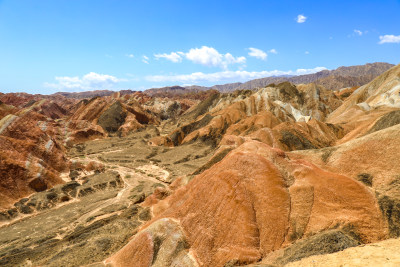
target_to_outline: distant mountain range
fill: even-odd
[[[165,94],[172,95],[179,95],[184,94],[190,92],[197,92],[202,91],[210,89],[206,87],[194,86],[187,87],[175,86],[168,86],[170,87],[154,88],[148,89],[143,92],[146,94],[152,96],[156,96]]]
[[[212,88],[223,92],[227,92],[239,89],[248,89],[261,88],[273,83],[279,83],[287,81],[297,84],[315,83],[321,85],[330,90],[336,90],[347,87],[358,86],[364,85],[387,70],[394,66],[393,64],[378,62],[374,63],[368,63],[364,65],[359,65],[346,67],[342,66],[334,70],[325,70],[312,74],[296,76],[287,76],[271,77],[256,79],[243,83],[236,83],[213,86]]]
[[[295,84],[302,84],[313,83],[321,85],[330,90],[338,90],[342,88],[364,85],[395,65],[382,62],[377,62],[375,63],[368,63],[364,65],[358,65],[345,67],[345,65],[334,70],[325,70],[311,74],[295,76],[278,76],[256,79],[243,83],[238,82],[219,85],[215,85],[210,87],[198,86],[171,86],[159,88],[153,88],[145,90],[144,93],[153,96],[160,96],[167,95],[170,97],[174,95],[179,95],[198,92],[212,89],[222,92],[231,92],[236,90],[262,88],[270,84],[288,81]],[[116,92],[108,90],[95,90],[97,91],[77,92],[72,93],[66,92],[60,92],[53,95],[61,95],[70,98],[80,99],[85,98],[91,98],[97,96],[107,96]],[[136,91],[128,90],[123,90],[119,92],[121,95],[134,93]]]
[[[112,93],[116,93],[115,91],[107,90],[95,90],[95,91],[75,92],[58,92],[52,95],[60,95],[68,98],[81,99],[88,98],[92,98],[98,96],[108,96],[114,94]],[[129,90],[122,90],[118,92],[122,95],[129,94],[131,94],[137,91]]]

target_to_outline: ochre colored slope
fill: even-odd
[[[400,164],[398,164],[400,156],[400,151],[396,148],[400,147],[400,124],[369,134],[363,137],[352,140],[337,146],[320,150],[300,151],[292,152],[293,157],[300,157],[313,162],[316,164],[333,172],[345,175],[357,180],[359,175],[366,174],[372,176],[372,187],[380,191],[395,197],[400,197],[400,189],[395,185],[400,173]]]
[[[187,185],[177,190],[174,194],[152,207],[155,218],[141,231],[145,231],[164,218],[171,218],[177,221],[182,228],[188,243],[187,253],[192,253],[200,266],[222,266],[233,258],[238,263],[250,263],[258,261],[270,252],[287,246],[297,239],[308,236],[323,230],[343,227],[351,225],[358,234],[363,242],[372,242],[384,239],[387,235],[387,225],[383,219],[373,193],[362,184],[348,177],[325,171],[304,160],[290,160],[285,153],[256,141],[248,141],[230,153],[220,162],[196,177]],[[134,264],[128,256],[143,246],[155,247],[154,240],[148,239],[143,243],[133,242],[137,245],[129,244],[109,261],[118,267],[122,258],[125,264]],[[142,257],[146,258],[152,255],[143,252]]]

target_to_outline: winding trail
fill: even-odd
[[[83,214],[75,223],[85,223],[89,218],[93,216],[97,213],[102,209],[114,204],[129,204],[129,199],[130,191],[137,186],[138,186],[140,181],[151,181],[155,183],[160,183],[168,187],[168,184],[161,179],[155,178],[153,173],[138,173],[136,170],[144,166],[150,166],[154,168],[158,173],[162,172],[168,176],[171,175],[167,171],[155,165],[151,164],[145,164],[136,168],[132,168],[115,164],[113,164],[103,161],[99,160],[98,156],[99,157],[105,154],[121,151],[123,150],[119,149],[103,152],[90,154],[86,156],[84,160],[80,158],[71,158],[71,160],[82,161],[87,161],[89,160],[105,166],[114,171],[118,172],[124,184],[124,187],[118,193],[116,197],[105,200],[101,205],[87,213]],[[111,216],[113,213],[102,216],[98,216],[94,221],[99,220],[105,217]],[[145,168],[150,170],[153,168]],[[153,176],[149,176],[149,174]]]

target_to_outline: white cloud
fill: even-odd
[[[307,17],[302,14],[299,14],[297,17],[296,21],[298,22],[296,23],[304,23],[306,21]]]
[[[173,82],[188,83],[211,82],[228,82],[245,81],[260,78],[273,76],[288,75],[301,75],[313,73],[327,69],[324,67],[317,67],[312,69],[298,69],[294,71],[280,71],[280,70],[252,72],[240,70],[236,71],[226,71],[211,73],[206,73],[198,72],[189,74],[177,75],[159,75],[147,76],[146,79],[147,81],[156,82]]]
[[[250,51],[248,54],[249,56],[264,60],[266,60],[267,56],[267,55],[268,54],[263,51],[259,49],[250,47],[249,49]]]
[[[205,66],[216,67],[221,67],[226,69],[228,65],[233,64],[242,64],[246,62],[246,58],[242,56],[243,57],[234,57],[231,53],[222,54],[218,52],[215,48],[204,46],[200,48],[194,48],[190,49],[188,53],[185,53],[185,57],[189,60],[196,64],[200,64]]]
[[[146,64],[149,64],[149,58],[145,55],[143,55],[142,58],[142,62]]]
[[[397,36],[393,35],[385,35],[383,36],[379,36],[380,41],[379,44],[390,43],[400,43],[400,35]]]
[[[203,46],[200,48],[194,48],[190,49],[188,53],[186,54],[186,58],[194,63],[209,66],[220,66],[222,61],[223,61],[223,55],[219,53],[216,49],[215,49],[211,47]]]
[[[226,53],[224,56],[224,61],[223,59],[222,65],[227,64],[242,64],[246,63],[246,58],[243,56],[239,57],[235,57],[229,53]]]
[[[273,54],[277,54],[278,53],[276,49],[272,49],[268,51]]]
[[[132,54],[126,54],[126,56],[130,58],[134,58],[134,55]]]
[[[156,59],[164,58],[172,62],[177,63],[182,61],[182,58],[180,54],[182,54],[182,52],[172,52],[169,54],[165,54],[167,53],[161,54],[154,54],[154,55]]]
[[[194,48],[190,49],[187,53],[181,52],[172,52],[169,54],[165,53],[161,54],[156,54],[154,55],[156,59],[164,58],[170,61],[175,63],[182,62],[183,58],[185,58],[193,63],[211,67],[220,67],[227,70],[228,65],[235,64],[242,64],[246,63],[246,58],[242,56],[240,57],[235,57],[229,53],[223,54],[219,53],[216,49],[212,47],[203,46],[200,48]]]
[[[359,30],[355,29],[354,28],[354,33],[359,36],[362,36],[363,34],[363,32]]]
[[[61,77],[55,77],[56,83],[45,83],[44,86],[52,88],[59,90],[68,91],[83,91],[92,90],[107,89],[111,89],[116,84],[126,80],[117,78],[117,77],[105,74],[100,74],[93,72],[91,72],[81,77],[76,76],[74,77],[65,76]]]
[[[306,56],[307,55],[311,53],[309,51],[305,51]]]

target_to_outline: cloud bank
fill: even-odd
[[[117,77],[105,74],[100,74],[93,72],[91,72],[81,77],[77,76],[72,77],[66,76],[59,77],[55,77],[56,83],[45,83],[44,86],[49,88],[53,88],[59,91],[64,91],[73,92],[93,90],[111,89],[118,83],[127,80],[117,78]]]
[[[253,79],[261,78],[273,76],[290,75],[300,75],[309,74],[321,71],[327,69],[324,67],[318,67],[311,69],[298,69],[294,71],[291,70],[287,71],[274,70],[272,71],[258,71],[251,72],[242,70],[234,71],[224,71],[212,73],[194,72],[196,73],[177,75],[151,75],[145,77],[146,80],[152,82],[169,82],[188,83],[211,82],[242,82],[247,81]]]

